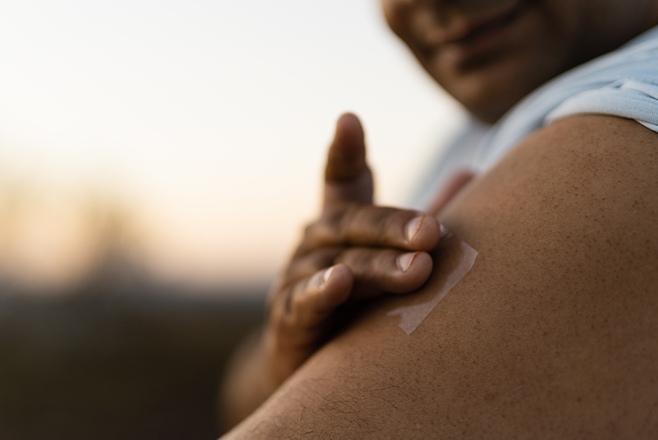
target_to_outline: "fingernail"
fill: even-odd
[[[324,287],[327,283],[330,277],[334,267],[329,268],[319,272],[314,275],[310,282],[311,287],[315,289],[320,289]]]
[[[441,223],[439,223],[440,229],[440,238],[442,238],[447,232],[447,230],[445,226]]]
[[[324,271],[322,287],[327,284],[332,273],[335,267],[336,266],[332,266]]]
[[[409,242],[413,241],[423,222],[424,216],[420,216],[416,217],[409,221],[406,225],[405,230],[407,239]]]
[[[410,253],[406,253],[399,256],[398,256],[397,260],[397,264],[401,272],[405,273],[409,268],[413,262],[418,253],[419,252],[412,252]]]

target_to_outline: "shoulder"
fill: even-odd
[[[540,129],[524,139],[453,204],[459,210],[471,209],[472,202],[484,209],[494,209],[502,216],[516,219],[513,224],[519,224],[528,216],[540,214],[546,223],[554,222],[555,226],[560,228],[585,222],[590,218],[579,215],[592,210],[605,211],[612,221],[613,215],[617,221],[638,221],[642,214],[651,214],[658,201],[658,134],[632,120],[600,115],[581,115],[567,118]],[[640,201],[647,211],[642,213],[637,207],[629,212],[623,209]],[[534,209],[530,213],[521,212],[517,203]],[[575,211],[568,210],[567,206],[578,207]]]
[[[600,288],[614,276],[622,290],[638,281],[633,276],[641,267],[651,273],[650,266],[658,264],[658,231],[654,226],[658,205],[658,134],[633,121],[609,116],[586,115],[567,118],[543,128],[525,139],[513,149],[493,168],[470,186],[448,209],[443,220],[476,249],[508,264],[517,264],[538,276],[551,277],[570,283],[565,289]],[[653,281],[658,287],[658,281],[653,274],[646,273]],[[599,280],[593,284],[589,277]]]
[[[480,254],[471,271],[444,297],[411,335],[403,333],[388,313],[395,308],[431,298],[444,283],[456,254],[449,248],[437,250],[433,278],[415,294],[379,302],[365,312],[347,331],[320,350],[257,412],[234,433],[235,438],[287,438],[313,432],[316,436],[367,438],[436,438],[440,436],[466,438],[654,438],[658,430],[657,398],[658,335],[658,232],[654,226],[658,203],[658,135],[635,122],[607,116],[577,116],[555,123],[526,138],[489,172],[469,185],[447,208],[442,221]]]
[[[537,129],[559,119],[577,115],[596,114],[622,117],[635,120],[658,132],[658,26],[615,51],[577,67],[555,78],[529,95],[519,103],[496,125],[483,145],[479,165],[481,169],[488,169],[505,155],[512,148]]]

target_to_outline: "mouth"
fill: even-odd
[[[430,45],[441,51],[443,55],[449,57],[459,65],[468,65],[482,61],[501,49],[507,40],[506,36],[525,10],[524,2],[516,2],[515,4],[472,18],[467,18],[457,21],[448,28],[437,31],[434,36],[428,36],[428,41]]]
[[[516,7],[504,14],[498,16],[481,24],[474,26],[461,38],[456,39],[451,42],[453,44],[460,44],[467,45],[475,43],[482,39],[486,39],[490,35],[494,34],[510,25],[517,18],[520,13],[520,8]]]

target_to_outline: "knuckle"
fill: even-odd
[[[313,248],[320,247],[335,241],[335,232],[332,223],[323,216],[315,223],[308,228],[305,238],[305,243],[308,247]]]
[[[333,265],[336,257],[342,252],[343,248],[334,246],[330,246],[322,248],[309,250],[306,254],[297,257],[290,263],[286,271],[286,275],[289,280],[298,280],[312,275],[322,269],[327,268]]]
[[[360,209],[360,205],[356,203],[341,203],[325,208],[319,220],[313,226],[312,235],[307,236],[314,244],[317,247],[325,246],[343,243],[346,239],[350,226],[358,215]]]
[[[399,218],[398,211],[390,209],[386,209],[379,212],[373,223],[375,224],[375,233],[380,242],[390,242],[392,238],[398,238],[396,237],[391,237],[392,233],[397,230],[399,223]]]
[[[407,211],[394,208],[384,207],[377,207],[371,206],[364,214],[360,220],[358,231],[362,236],[367,237],[372,244],[388,246],[392,245],[394,246],[400,244],[400,238],[403,233],[404,229],[405,218],[410,215]]]
[[[305,319],[305,309],[307,308],[308,296],[306,292],[308,288],[308,278],[304,279],[304,280],[297,282],[295,286],[292,290],[289,301],[288,312],[291,319],[297,327],[303,327]]]
[[[293,259],[305,254],[314,247],[317,240],[319,226],[319,222],[313,222],[304,226],[303,230],[301,243],[299,245],[296,249],[294,254]]]
[[[389,240],[391,239],[397,242],[405,238],[405,226],[408,220],[414,217],[414,212],[403,210],[391,209],[382,223],[382,232]]]
[[[292,297],[294,293],[293,289],[294,285],[290,283],[280,284],[278,288],[271,294],[267,306],[267,319],[270,325],[277,331],[283,331],[289,324],[289,320],[291,309],[291,305]]]
[[[334,225],[337,237],[342,241],[349,241],[354,242],[356,237],[353,231],[358,228],[365,212],[370,207],[355,203],[351,203],[346,205],[339,215],[335,218]]]
[[[372,252],[363,249],[353,248],[354,249],[349,249],[340,254],[335,260],[336,263],[342,263],[346,265],[354,272],[361,275],[366,274],[371,274],[373,271],[373,264],[375,257]]]

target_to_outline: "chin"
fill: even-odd
[[[479,78],[465,77],[456,82],[444,87],[449,94],[450,94],[466,108],[471,114],[481,121],[492,124],[496,122],[519,101],[525,96],[532,91],[535,87],[514,87],[519,84],[512,81],[492,81],[492,77]]]
[[[432,75],[443,88],[457,100],[471,113],[483,122],[494,123],[522,99],[534,90],[560,73],[564,70],[558,64],[547,59],[549,57],[532,57],[514,56],[488,63],[484,62],[480,65],[473,66],[469,69],[437,69],[436,75]]]
[[[461,95],[457,93],[452,95],[476,118],[483,122],[491,124],[495,123],[520,100],[510,99],[508,95],[500,97],[498,89],[489,93],[475,94],[470,90]]]

